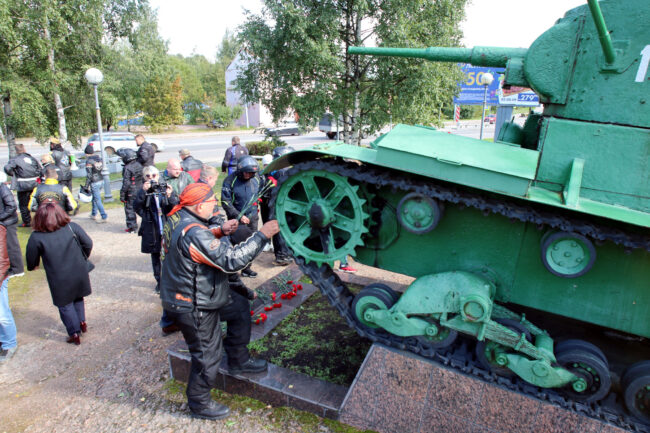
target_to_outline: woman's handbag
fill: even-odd
[[[95,266],[88,258],[84,252],[84,251],[76,235],[70,226],[68,225],[69,228],[72,233],[73,236],[81,251],[82,255],[84,258],[86,262],[87,268],[87,272],[90,273],[95,267]]]

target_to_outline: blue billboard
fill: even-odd
[[[494,78],[490,86],[488,86],[487,105],[498,105],[498,96],[500,84],[500,75],[504,73],[504,68],[475,67],[470,65],[460,65],[466,77],[465,81],[459,84],[460,92],[458,96],[454,98],[454,104],[463,105],[482,105],[483,103],[485,88],[481,83],[482,75],[488,72],[492,74]]]

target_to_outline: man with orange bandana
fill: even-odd
[[[268,222],[250,238],[234,247],[223,236],[232,233],[238,226],[237,221],[231,220],[216,228],[208,228],[208,220],[212,214],[216,201],[214,194],[208,184],[196,183],[187,186],[180,196],[180,203],[173,208],[169,215],[163,231],[163,249],[164,255],[160,286],[162,303],[167,315],[179,327],[188,346],[191,357],[191,370],[186,392],[190,411],[195,417],[209,419],[220,419],[229,415],[229,408],[212,400],[209,391],[214,387],[222,354],[222,337],[218,310],[229,301],[228,273],[238,272],[251,262],[262,250],[265,245],[279,230],[277,221],[273,220]]]

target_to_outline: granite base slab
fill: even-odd
[[[623,433],[625,430],[520,393],[512,392],[445,367],[431,360],[375,343],[369,351],[340,409],[339,421],[361,429],[370,429],[383,433],[403,432],[424,433],[434,432],[503,433],[535,433],[539,432],[560,433]]]
[[[230,393],[248,396],[275,406],[286,406],[310,412],[326,418],[337,419],[339,409],[347,392],[347,387],[333,384],[271,364],[266,373],[233,375],[228,372],[225,356],[219,370],[216,387]],[[310,284],[303,284],[303,288],[292,300],[282,300],[283,307],[266,312],[268,318],[266,322],[252,326],[251,341],[262,338],[276,326],[292,311],[299,306],[318,289]],[[185,340],[179,339],[167,349],[171,377],[182,382],[187,382],[190,372],[191,358]],[[296,265],[287,268],[293,278],[297,279],[302,275]],[[273,283],[269,281],[258,288],[273,292]],[[263,311],[260,305],[255,312]]]

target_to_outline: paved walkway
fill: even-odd
[[[170,389],[166,349],[179,335],[162,337],[158,322],[161,313],[160,300],[153,290],[155,282],[151,273],[149,256],[140,252],[140,237],[123,232],[124,222],[123,209],[110,209],[108,224],[98,224],[81,214],[75,218],[93,238],[94,247],[91,259],[97,266],[91,275],[93,294],[86,298],[88,333],[84,335],[80,346],[67,344],[65,330],[52,303],[44,274],[29,273],[23,278],[34,282],[24,295],[10,291],[18,329],[19,347],[13,359],[0,366],[0,432],[156,432],[276,432],[297,431],[300,427],[291,420],[272,421],[273,415],[270,408],[247,410],[243,407],[226,420],[216,422],[192,419],[187,415],[184,393]],[[272,254],[264,253],[252,266],[261,273],[257,279],[245,281],[254,287],[284,268],[271,266]],[[323,425],[320,431],[330,431]]]

